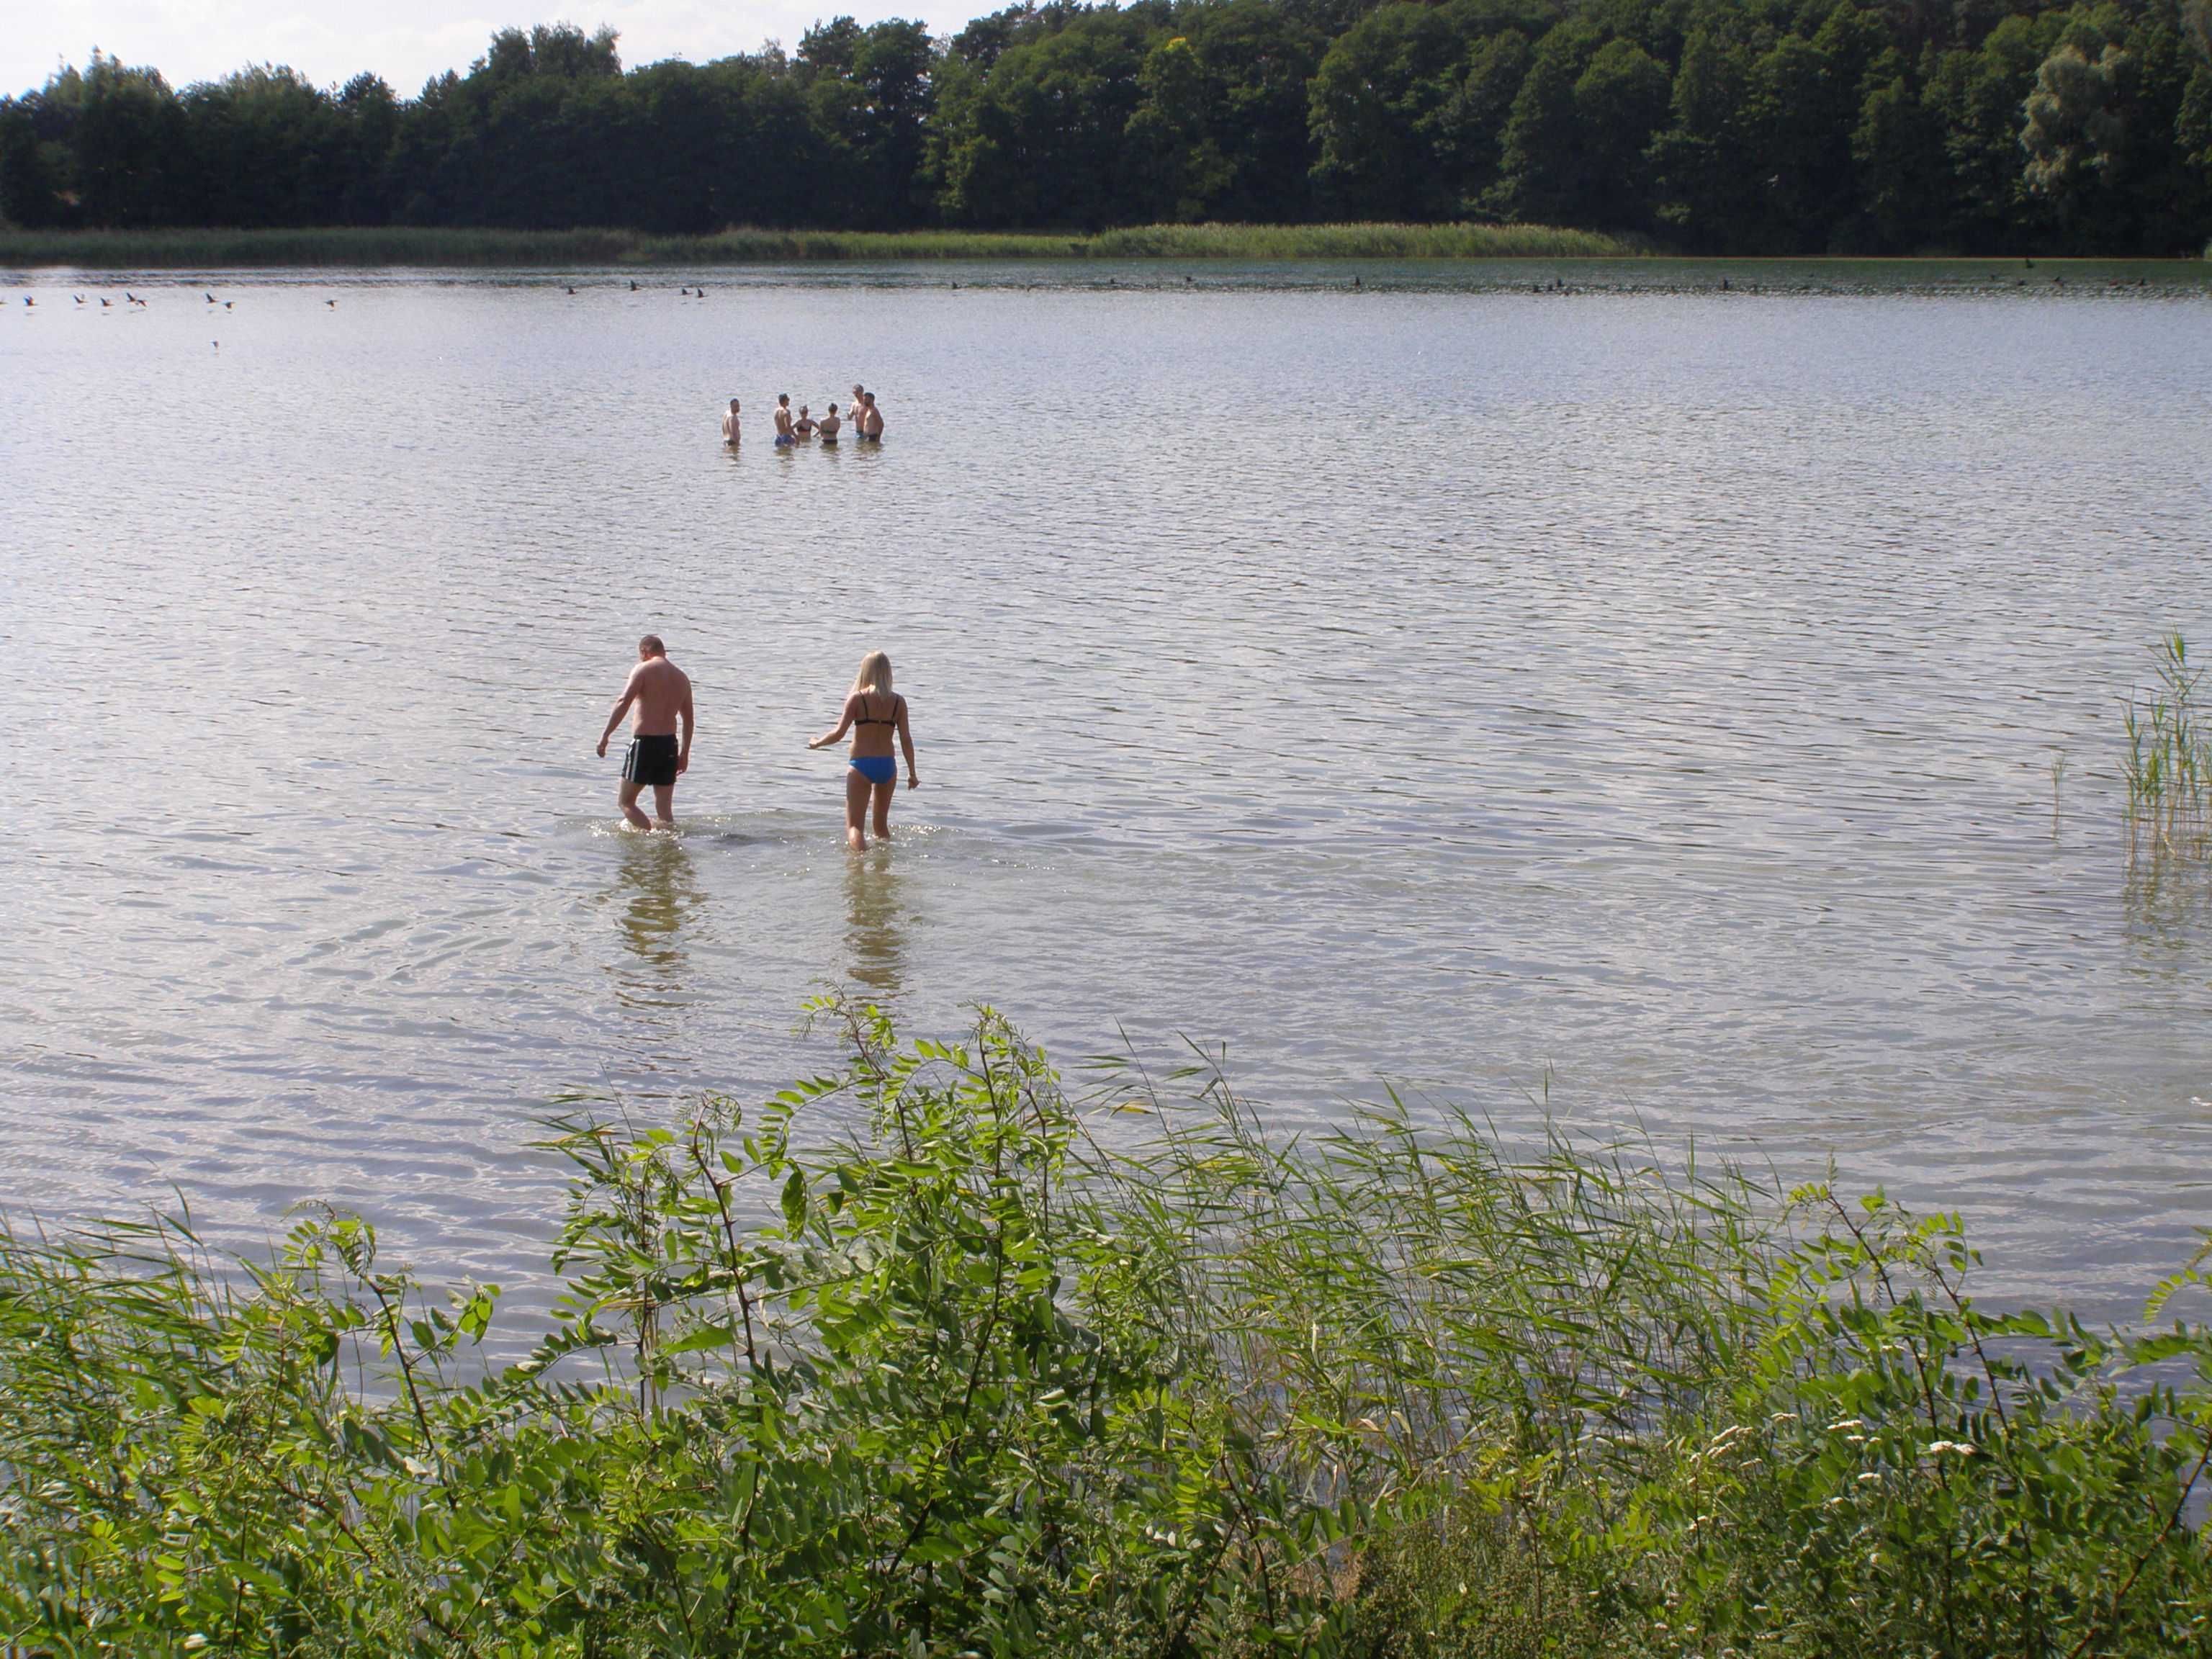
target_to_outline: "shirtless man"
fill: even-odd
[[[868,441],[880,443],[884,423],[873,392],[862,392],[862,407],[856,416],[856,422],[862,437]]]
[[[721,418],[721,434],[726,446],[735,448],[740,445],[739,399],[733,398],[729,401],[728,408]]]
[[[667,659],[663,641],[649,634],[639,641],[637,662],[598,743],[597,754],[605,757],[611,734],[634,707],[633,737],[625,757],[619,800],[625,820],[635,830],[673,829],[672,795],[677,778],[687,770],[694,727],[692,690],[689,678]],[[655,819],[649,820],[636,805],[640,791],[649,785],[654,793]]]
[[[773,416],[775,431],[775,446],[779,447],[792,446],[795,441],[793,427],[793,418],[789,409],[787,394],[779,394],[776,408]]]

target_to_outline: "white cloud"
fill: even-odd
[[[0,34],[0,94],[36,88],[63,62],[82,65],[94,46],[130,64],[156,67],[178,88],[261,62],[289,64],[318,84],[336,85],[366,70],[380,75],[403,95],[412,95],[427,79],[450,68],[465,72],[498,27],[564,20],[590,29],[605,23],[620,32],[623,61],[630,67],[678,56],[698,62],[756,49],[770,38],[793,47],[813,22],[848,10],[865,23],[891,16],[921,16],[937,29],[953,28],[994,0],[960,0],[929,11],[878,0],[814,4],[813,0],[744,0],[724,7],[684,0],[538,0],[536,15],[519,9],[455,15],[457,8],[432,0],[387,0],[371,5],[323,0],[48,0],[15,9]]]

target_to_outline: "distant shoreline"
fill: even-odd
[[[2023,253],[1986,254],[1774,256],[1674,253],[1632,239],[1556,227],[1473,223],[1413,224],[1378,222],[1302,225],[1153,225],[1092,233],[937,230],[883,232],[733,228],[703,236],[666,236],[617,228],[550,231],[425,227],[261,229],[29,230],[0,227],[0,270],[76,270],[115,271],[300,268],[354,269],[635,269],[808,264],[1185,260],[1261,264],[1359,260],[1626,261],[1651,267],[2001,267],[2023,275]],[[2056,272],[2088,266],[2159,270],[2196,285],[2206,280],[2206,259],[2034,256],[2033,265]]]
[[[283,229],[0,230],[0,268],[146,269],[279,266],[571,267],[586,265],[672,266],[807,262],[1182,258],[1221,259],[1620,258],[1650,251],[1618,237],[1587,231],[1522,225],[1381,223],[1281,226],[1201,224],[1139,227],[1097,233],[933,230],[883,232],[734,228],[703,236],[663,236],[623,229],[520,230],[412,227]]]

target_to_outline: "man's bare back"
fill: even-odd
[[[677,778],[687,770],[695,726],[692,690],[688,676],[667,659],[659,638],[648,635],[639,644],[640,660],[631,671],[620,699],[617,702],[598,744],[598,754],[605,756],[609,738],[627,714],[632,720],[633,738],[625,757],[619,801],[626,821],[638,830],[655,827],[636,806],[637,796],[644,787],[654,789],[655,817],[661,827],[672,829],[672,794]]]
[[[690,709],[691,691],[689,678],[664,655],[641,661],[630,672],[624,695],[631,700],[632,733],[641,736],[675,735],[679,718]]]

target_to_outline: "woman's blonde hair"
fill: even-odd
[[[849,695],[855,695],[869,691],[888,694],[893,690],[892,666],[888,655],[880,650],[866,653],[861,661]]]

